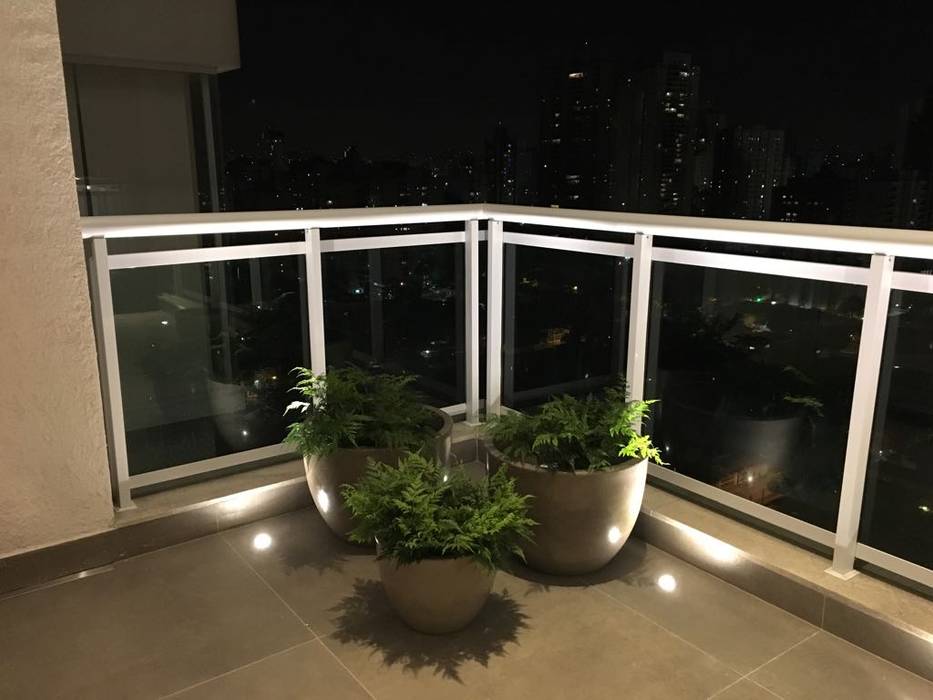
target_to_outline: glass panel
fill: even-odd
[[[435,245],[379,250],[324,254],[323,260],[324,310],[328,365],[338,366],[351,363],[387,372],[405,371],[417,375],[419,387],[430,403],[441,407],[465,401],[464,355],[463,245]]]
[[[824,263],[857,267],[868,267],[872,257],[867,254],[839,252],[810,249],[715,241],[700,239],[656,236],[653,244],[655,248],[667,248],[763,257]]]
[[[398,235],[407,235],[433,233],[442,233],[463,231],[465,223],[461,220],[455,220],[450,222],[439,222],[415,224],[383,225],[348,227],[326,228],[321,229],[321,240],[327,240],[384,237]]]
[[[866,485],[860,527],[860,541],[928,568],[933,568],[933,422],[933,295],[895,291],[891,298]]]
[[[895,271],[900,271],[911,272],[930,275],[933,274],[933,260],[913,258],[907,258],[899,256],[895,258],[894,267]]]
[[[130,475],[274,444],[282,440],[287,420],[282,415],[291,381],[289,370],[308,361],[306,293],[303,259],[288,257],[179,265],[113,271],[111,275]]]
[[[115,254],[203,248],[270,243],[279,243],[303,241],[305,237],[304,230],[291,230],[229,233],[219,234],[158,236],[142,238],[114,238],[107,241],[108,253]]]
[[[607,256],[510,245],[506,245],[504,256],[503,402],[515,409],[539,404],[555,393],[584,393],[603,386],[625,370],[631,260]]]
[[[570,228],[556,226],[547,226],[509,223],[506,227],[507,232],[522,233],[557,237],[630,244],[634,243],[634,233]]]
[[[831,531],[835,529],[865,292],[858,286],[655,262],[652,279],[652,303],[647,360],[647,394],[662,401],[655,407],[652,433],[671,469]]]

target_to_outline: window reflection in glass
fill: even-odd
[[[671,469],[729,492],[830,530],[835,529],[865,292],[859,286],[655,262],[652,278],[652,305],[649,335],[647,394],[662,401],[654,409],[653,435]]]
[[[279,443],[283,437],[287,419],[282,416],[292,379],[288,373],[294,366],[308,362],[308,331],[303,261],[291,256],[261,259],[116,270],[111,276],[130,475]]]
[[[554,393],[582,394],[604,386],[625,370],[631,260],[609,256],[510,245],[506,245],[504,253],[503,348],[503,398],[505,405],[517,408],[529,407],[544,402]]]
[[[894,291],[890,301],[883,359],[873,429],[872,442],[860,524],[860,541],[928,568],[933,568],[933,422],[933,295],[911,292]]]
[[[324,254],[322,263],[323,271],[326,352],[328,366],[353,364],[385,372],[407,372],[418,376],[417,385],[430,403],[441,407],[465,401],[464,354],[463,249],[457,245],[433,245],[379,250]]]

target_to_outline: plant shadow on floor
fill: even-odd
[[[618,555],[605,566],[597,571],[583,575],[554,575],[536,571],[517,558],[511,559],[504,568],[510,574],[529,583],[529,593],[538,593],[546,591],[551,587],[583,587],[596,586],[613,581],[620,581],[628,585],[640,587],[654,585],[654,578],[644,573],[644,565],[649,552],[647,546],[643,541],[632,538],[627,542]]]
[[[339,642],[368,647],[373,654],[380,654],[386,666],[402,665],[405,670],[416,674],[423,670],[429,670],[435,674],[462,683],[459,670],[466,664],[477,663],[486,668],[491,658],[505,656],[508,644],[518,643],[519,633],[528,626],[520,605],[505,591],[501,593],[493,592],[479,616],[465,630],[447,635],[428,635],[416,632],[405,625],[391,609],[381,583],[375,580],[356,579],[353,592],[332,609],[338,616],[333,620],[336,629],[332,636]]]
[[[281,547],[280,557],[288,573],[297,572],[304,569],[310,569],[319,574],[330,572],[341,573],[350,560],[360,558],[372,558],[375,552],[375,548],[348,543],[331,531],[315,509],[312,508],[302,512],[300,516],[293,516],[281,533],[282,542],[288,542],[287,546]],[[274,538],[279,533],[273,533]]]

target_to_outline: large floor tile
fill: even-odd
[[[120,562],[111,571],[0,602],[0,698],[155,698],[228,671],[310,638],[311,634],[218,535]]]
[[[750,675],[751,679],[788,700],[818,697],[822,700],[849,700],[856,698],[911,700],[928,700],[933,697],[933,684],[927,681],[825,632],[821,632]]]
[[[334,619],[335,631],[323,640],[368,689],[379,699],[454,698],[500,698],[512,700],[583,697],[670,698],[706,698],[736,680],[739,676],[702,652],[598,592],[576,588],[557,588],[526,582],[500,572],[493,596],[477,621],[461,633],[444,637],[423,636],[405,627],[388,608],[381,586],[376,580],[358,581],[338,606],[339,616]]]
[[[373,550],[347,544],[331,533],[315,509],[306,509],[229,531],[223,535],[236,549],[315,632],[325,634],[333,630],[334,607],[351,591],[357,579],[369,580],[379,578]],[[269,547],[258,550],[253,541],[259,533],[269,535]]]
[[[318,698],[330,700],[365,700],[371,697],[320,642],[315,640],[277,654],[174,695],[179,700],[233,700],[241,698],[267,698],[277,700],[306,700],[310,698]]]
[[[738,682],[713,696],[712,700],[780,700],[781,697],[747,679],[743,679]]]
[[[740,673],[747,673],[812,634],[816,629],[804,621],[730,585],[666,553],[638,540],[630,540],[620,554],[602,574],[612,578],[598,587],[614,598],[642,613],[672,632],[703,649]]]
[[[642,514],[636,522],[635,535],[643,541],[649,542],[666,552],[789,612],[816,626],[821,624],[824,600],[824,593],[802,581],[796,580],[756,559],[745,555],[741,549],[733,546],[727,538],[718,539],[707,534],[702,527],[698,530],[671,519],[664,515],[655,512]]]

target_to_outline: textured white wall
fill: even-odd
[[[113,518],[98,372],[78,214],[55,4],[54,0],[3,0],[0,4],[0,284],[0,544],[0,557],[110,527]]]

